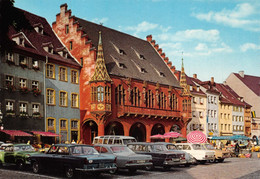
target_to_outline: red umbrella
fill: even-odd
[[[159,134],[155,135],[149,137],[155,139],[157,138],[160,139],[164,138],[163,137],[163,135]]]
[[[190,132],[187,136],[187,141],[190,143],[206,143],[207,141],[206,135],[202,132],[200,131],[194,131]]]
[[[176,132],[170,132],[166,133],[162,136],[165,138],[176,138],[182,136],[180,133]]]

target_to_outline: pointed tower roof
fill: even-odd
[[[96,64],[95,70],[94,74],[91,79],[90,82],[100,82],[105,81],[110,82],[112,81],[109,75],[108,74],[105,64],[104,56],[103,53],[103,49],[101,35],[101,31],[99,31],[99,35],[98,48]]]
[[[183,57],[182,59],[182,63],[181,74],[180,81],[180,85],[183,89],[182,95],[191,95],[190,91],[189,91],[187,83],[186,76],[184,69]]]

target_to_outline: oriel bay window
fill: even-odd
[[[105,88],[105,98],[106,102],[110,102],[111,100],[111,87],[107,86]]]
[[[103,102],[104,100],[104,87],[102,86],[98,86],[97,89],[97,101],[99,102]]]
[[[115,100],[116,104],[123,105],[125,104],[125,90],[122,85],[118,85],[115,90],[115,96],[116,102]]]

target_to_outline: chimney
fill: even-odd
[[[211,77],[211,84],[214,84],[214,77]]]
[[[157,50],[160,55],[162,54],[162,49],[160,48]]]
[[[159,49],[159,45],[157,44],[155,44],[154,47],[157,51]]]
[[[156,41],[154,40],[153,39],[150,43],[153,45],[151,46],[155,46]]]
[[[193,74],[193,78],[197,79],[197,74]]]
[[[152,35],[147,35],[146,38],[148,42],[151,42],[152,40]]]
[[[161,56],[164,60],[165,57],[165,53],[162,53]]]
[[[225,85],[227,85],[227,82],[225,81],[222,83]]]
[[[65,15],[65,13],[67,10],[68,5],[66,3],[61,5],[60,6],[60,13],[61,15]]]
[[[244,71],[239,71],[239,75],[243,78],[244,78]]]
[[[176,70],[175,66],[171,66],[171,68],[170,68],[173,73],[175,73],[175,68]]]

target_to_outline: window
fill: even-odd
[[[27,104],[25,103],[20,103],[19,107],[19,111],[22,112],[27,112]]]
[[[24,37],[19,37],[19,44],[18,45],[24,46]]]
[[[229,123],[228,125],[228,129],[230,132],[230,129],[231,125]]]
[[[76,70],[71,70],[71,83],[78,84],[78,71]]]
[[[74,120],[72,120],[71,123],[71,129],[78,129],[78,121]]]
[[[116,100],[115,103],[120,105],[125,104],[125,90],[122,85],[118,85],[115,89],[115,96]]]
[[[66,108],[67,104],[67,92],[63,91],[60,91],[59,100],[60,103],[58,104],[61,106],[65,106]]]
[[[227,124],[225,124],[225,132],[227,129]]]
[[[69,50],[72,50],[73,46],[73,42],[71,40],[69,43]]]
[[[148,92],[146,92],[146,99],[145,104],[146,102],[146,107],[153,108],[154,106],[154,95],[151,90],[148,90]],[[172,104],[171,102],[172,106],[172,109],[174,109],[174,102],[172,98]]]
[[[39,82],[37,81],[32,81],[32,89],[37,88],[39,88]]]
[[[71,96],[71,107],[77,107],[75,108],[79,107],[78,100],[78,94],[74,93],[72,93]]]
[[[48,120],[48,127],[50,128],[54,127],[55,119],[52,118],[48,118],[47,122]]]
[[[19,64],[26,65],[26,57],[22,55],[19,55]]]
[[[6,75],[6,86],[11,85],[15,84],[14,83],[14,79],[13,76]]]
[[[204,102],[203,98],[199,98],[200,100],[200,104],[203,104],[203,100]]]
[[[102,86],[98,86],[97,89],[97,101],[99,102],[103,102],[104,100],[104,87]]]
[[[64,120],[60,120],[60,129],[66,129],[66,122],[68,121]]]
[[[24,88],[27,87],[27,80],[25,79],[20,78],[19,85],[20,83],[20,88]]]
[[[166,109],[166,96],[162,91],[159,95],[159,101],[158,105],[159,103],[159,108],[162,109]]]
[[[32,112],[34,113],[38,113],[39,111],[39,104],[32,104]]]
[[[35,68],[39,67],[39,61],[34,59],[32,61],[32,66]]]
[[[13,62],[14,62],[13,53],[9,53],[11,52],[7,53],[7,60]]]
[[[59,67],[59,80],[62,81],[67,81],[67,68],[63,67]]]
[[[53,78],[54,80],[55,76],[55,66],[52,64],[47,64],[46,67],[46,77],[51,78]]]
[[[195,117],[196,117],[196,115],[195,111],[192,111],[192,116]]]
[[[105,88],[105,98],[106,102],[110,102],[111,100],[111,87],[107,86]]]
[[[216,104],[217,103],[216,98],[215,96],[214,98],[214,103]]]
[[[136,106],[140,106],[140,93],[138,88],[136,87],[134,87],[131,91],[131,95],[130,93],[131,97],[131,105]]]
[[[68,34],[69,32],[69,25],[65,25],[65,33]]]
[[[214,118],[216,118],[217,117],[216,112],[216,110],[214,110]]]
[[[12,110],[13,112],[14,108],[14,102],[8,101],[6,103],[6,111]]]
[[[200,111],[199,114],[200,118],[203,118],[203,112]]]
[[[223,130],[223,124],[221,124],[221,130]]]
[[[193,97],[193,103],[196,103],[196,97]]]
[[[172,94],[170,100],[170,108],[173,110],[177,110],[177,98],[175,94]]]
[[[47,104],[50,105],[55,105],[55,90],[53,89],[47,89]]]

